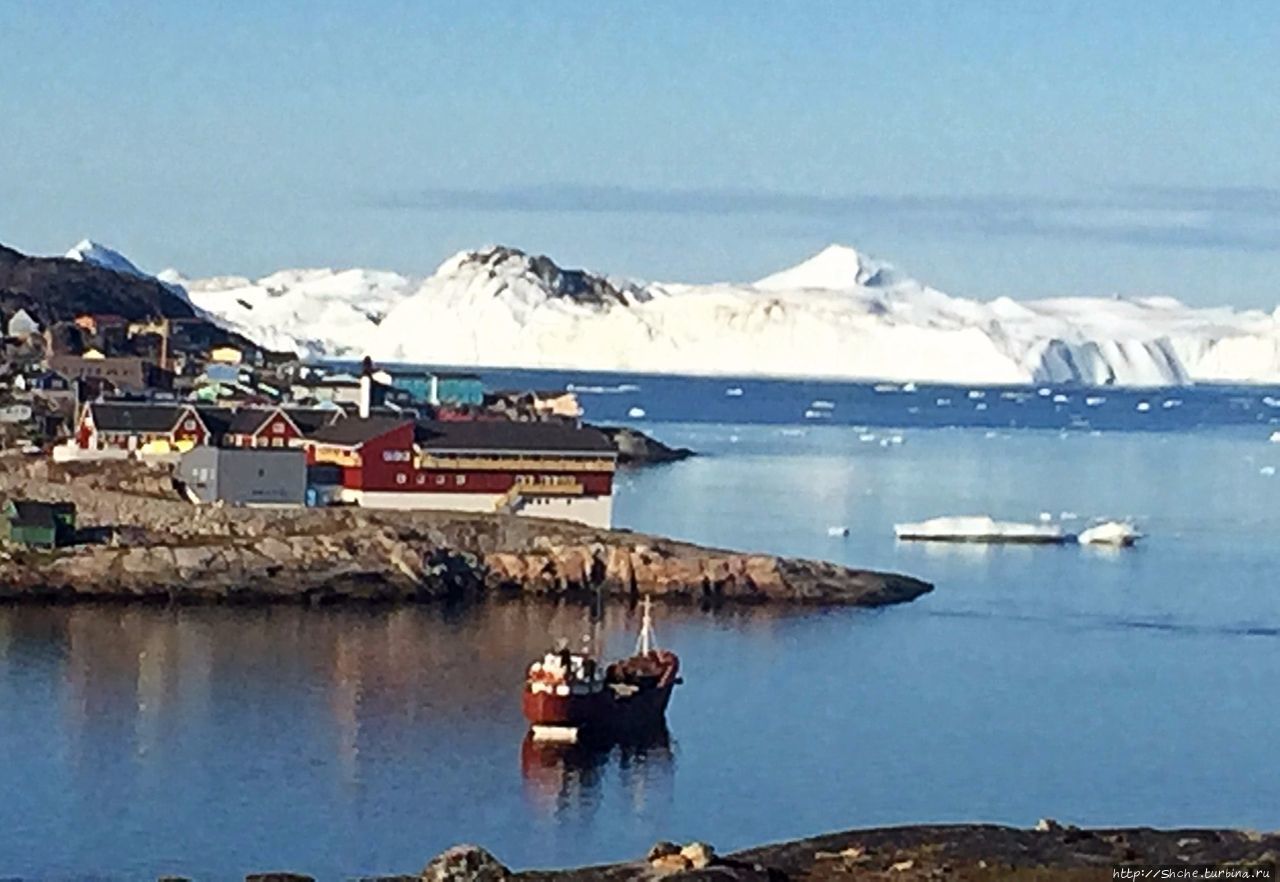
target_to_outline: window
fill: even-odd
[[[285,431],[285,423],[278,421],[273,424],[272,431],[275,434],[283,434]]]
[[[466,483],[466,479],[465,475],[456,475],[456,483],[459,487]]]
[[[188,431],[194,431],[196,427],[195,419],[188,419],[183,422],[183,428]]]
[[[396,483],[400,485],[405,484],[407,480],[407,476],[403,473],[396,474]]]
[[[265,470],[261,468],[259,468],[257,473],[259,478],[265,477]]]
[[[425,484],[425,475],[419,473],[416,478],[416,483],[420,486]]]
[[[271,446],[278,448],[284,446],[284,439],[277,437],[272,439],[271,440]]]
[[[442,475],[437,475],[434,482],[438,485],[443,485],[445,482],[445,477]]]

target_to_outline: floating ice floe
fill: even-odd
[[[828,536],[837,537],[846,537],[850,535],[850,529],[846,526],[830,526],[827,530]]]
[[[636,419],[644,418],[646,416],[646,412],[642,407],[634,406],[628,410],[628,417]]]
[[[1054,395],[1052,399],[1054,403],[1066,403],[1070,400],[1067,395],[1059,393]]]
[[[1140,412],[1146,412],[1150,411],[1151,407],[1150,403],[1146,401],[1139,401],[1136,406],[1136,410]]]
[[[979,390],[970,390],[968,393],[968,398],[972,400],[978,400],[982,399],[986,397],[986,392]]]
[[[1135,526],[1127,522],[1117,521],[1108,521],[1088,528],[1080,533],[1077,538],[1077,542],[1082,545],[1103,545],[1125,547],[1132,546],[1142,535]]]
[[[986,516],[956,516],[934,518],[923,522],[897,524],[893,527],[898,540],[997,543],[1025,543],[1060,544],[1068,541],[1068,537],[1058,525],[999,521]]]
[[[877,436],[873,433],[866,432],[859,435],[859,441],[866,443],[875,441]]]
[[[1041,397],[1050,397],[1052,394],[1052,389],[1046,387],[1042,387],[1037,390],[1037,394]]]
[[[1274,476],[1276,473],[1276,468],[1273,466],[1265,466],[1259,469],[1259,473],[1264,476]]]
[[[936,405],[940,407],[946,407],[951,406],[952,402],[950,398],[942,397],[936,398]]]
[[[595,385],[579,385],[570,383],[566,387],[566,391],[582,394],[620,394],[639,391],[639,386],[632,384],[623,384],[611,386]]]
[[[987,404],[984,402],[980,402],[975,405],[975,411],[983,411],[987,410]]]
[[[1077,535],[1065,532],[1059,524],[1053,523],[1051,513],[1045,512],[1040,515],[1041,523],[998,521],[986,516],[941,517],[917,523],[897,524],[894,528],[896,537],[900,540],[951,542],[1061,544],[1076,542],[1083,545],[1103,545],[1126,547],[1134,544],[1143,535],[1129,522],[1109,521],[1092,526]],[[1074,513],[1063,512],[1064,519],[1073,519],[1077,517]]]
[[[804,417],[811,420],[830,419],[832,415],[830,411],[813,409],[807,409],[804,413]]]
[[[1162,408],[1167,409],[1173,409],[1181,406],[1183,402],[1179,399],[1167,399],[1162,402]]]
[[[908,381],[901,386],[901,391],[905,393],[914,393],[917,389],[916,383]]]
[[[741,397],[744,393],[740,387],[732,387],[725,390],[725,395],[729,397]]]
[[[1269,440],[1273,443],[1280,443],[1280,430],[1278,430],[1273,432],[1270,436]]]
[[[811,402],[810,408],[818,410],[834,410],[836,406],[834,402],[819,399]]]

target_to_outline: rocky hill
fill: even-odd
[[[23,308],[44,325],[68,321],[83,313],[116,314],[130,320],[157,318],[193,318],[197,314],[189,302],[156,279],[111,270],[93,262],[64,258],[32,257],[0,244],[0,312],[7,316]]]

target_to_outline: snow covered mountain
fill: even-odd
[[[1043,382],[1148,386],[1207,381],[1280,382],[1280,312],[1190,308],[1170,298],[1068,298],[1020,302],[1004,298],[983,302],[944,294],[850,248],[834,245],[796,266],[752,283],[703,284],[639,283],[559,267],[549,259],[502,246],[458,253],[425,279],[363,269],[282,271],[255,281],[234,276],[190,281],[169,270],[158,278],[185,288],[196,307],[270,348],[292,348],[307,356],[372,356],[377,360],[484,366],[605,370],[712,375],[771,375],[991,384]]]
[[[98,266],[118,272],[139,277],[147,276],[119,252],[88,239],[83,239],[67,252],[64,256],[69,259]]]

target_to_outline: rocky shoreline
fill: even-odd
[[[1280,848],[1280,833],[1222,829],[1078,828],[1045,819],[1032,829],[982,824],[908,826],[854,830],[767,845],[719,857],[708,843],[657,843],[644,858],[625,863],[564,870],[512,871],[480,846],[454,846],[433,859],[419,873],[364,878],[362,882],[651,882],[658,879],[686,882],[840,882],[863,880],[993,882],[998,879],[1031,882],[1091,882],[1125,877],[1113,875],[1114,868],[1171,867],[1173,874],[1148,878],[1234,878],[1273,879]],[[310,876],[293,873],[262,873],[248,875],[245,882],[315,882]],[[1175,875],[1194,866],[1237,872],[1237,876]]]
[[[519,595],[552,598],[605,596],[629,601],[647,593],[660,600],[708,604],[764,602],[872,606],[906,602],[932,590],[928,583],[903,575],[851,569],[829,563],[715,549],[619,530],[602,530],[565,522],[502,515],[358,509],[250,509],[192,505],[176,497],[167,469],[132,463],[55,464],[9,456],[0,460],[0,497],[75,502],[82,542],[50,552],[8,545],[0,549],[0,601],[149,600],[171,602],[258,602],[413,601]]]

